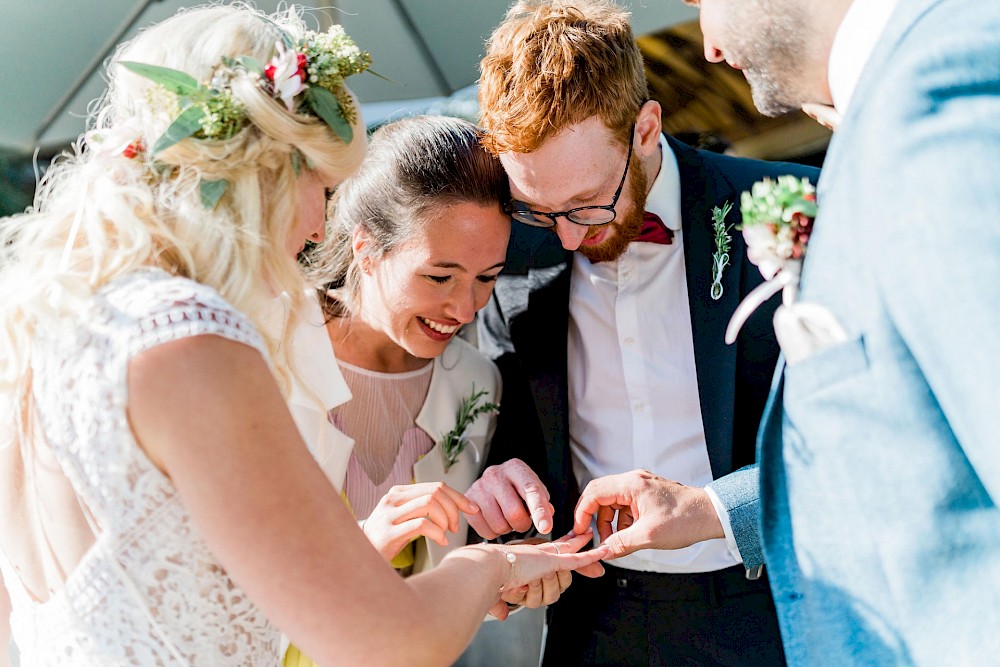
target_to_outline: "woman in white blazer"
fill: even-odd
[[[339,187],[332,202],[328,238],[302,259],[314,283],[323,285],[313,317],[296,325],[293,354],[297,379],[290,402],[306,441],[382,556],[405,575],[435,566],[449,550],[466,543],[466,514],[479,510],[463,493],[482,472],[502,392],[497,367],[457,334],[486,303],[504,265],[511,221],[501,208],[510,195],[501,162],[481,148],[479,131],[467,121],[442,117],[416,117],[390,123],[374,133],[360,172]],[[569,583],[569,576],[543,583],[542,603],[552,602]],[[311,664],[291,646],[285,665]]]

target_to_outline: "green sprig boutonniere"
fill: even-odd
[[[499,405],[492,402],[479,403],[488,392],[484,390],[476,390],[473,384],[471,395],[462,400],[456,415],[456,425],[443,437],[443,452],[445,459],[445,472],[457,462],[459,456],[469,442],[466,432],[479,415],[498,413]]]
[[[725,225],[725,219],[733,207],[732,203],[726,201],[721,208],[717,206],[712,208],[712,214],[715,250],[713,255],[712,278],[710,293],[712,300],[719,300],[723,294],[723,287],[721,283],[724,269],[730,262],[729,254],[731,237],[729,231],[734,225]]]

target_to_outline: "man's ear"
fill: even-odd
[[[660,104],[654,100],[648,100],[641,107],[636,121],[635,132],[638,142],[634,147],[634,152],[641,157],[645,158],[653,155],[658,148],[662,127],[661,116],[662,112]]]

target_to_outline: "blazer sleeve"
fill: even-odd
[[[763,552],[760,541],[759,520],[759,472],[757,464],[751,464],[715,480],[707,486],[716,496],[722,505],[727,515],[735,542],[746,569],[751,570],[763,564]]]

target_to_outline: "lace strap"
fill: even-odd
[[[108,296],[129,316],[134,317],[139,330],[129,337],[128,354],[130,358],[156,345],[186,337],[209,334],[221,336],[253,347],[268,359],[267,349],[261,336],[247,317],[236,309],[211,288],[186,279],[164,275],[148,281],[137,280]]]

